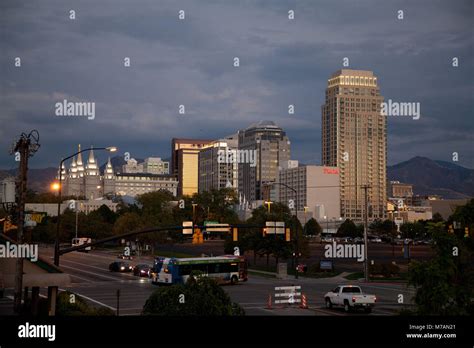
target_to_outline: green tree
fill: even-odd
[[[312,236],[321,234],[322,230],[321,226],[319,224],[316,219],[312,218],[310,219],[309,219],[305,225],[304,230],[307,236],[308,235],[312,235]]]
[[[444,220],[442,216],[439,212],[435,212],[437,213],[433,214],[432,219],[433,222],[443,222]]]
[[[245,314],[243,309],[237,304],[232,302],[229,296],[213,279],[206,277],[190,277],[186,284],[179,284],[166,287],[161,287],[152,294],[146,302],[143,308],[142,314],[147,315],[182,316],[239,316]]]
[[[408,280],[410,285],[416,286],[415,302],[417,315],[474,315],[474,307],[472,303],[474,296],[474,270],[472,264],[473,251],[465,240],[447,232],[442,222],[431,222],[427,224],[428,232],[433,237],[434,258],[428,261],[413,261],[409,267]]]
[[[340,226],[337,231],[336,235],[339,237],[362,237],[363,233],[363,225],[356,226],[354,222],[350,219],[346,219]],[[361,232],[361,227],[359,226],[362,226],[362,230]]]

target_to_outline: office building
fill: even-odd
[[[296,201],[298,207],[298,216],[301,222],[303,213],[305,212],[320,222],[324,222],[326,220],[337,221],[341,218],[340,210],[339,169],[336,167],[331,167],[311,165],[308,165],[284,169],[279,172],[279,178],[278,182],[284,185],[274,185],[279,187],[278,189],[279,201],[289,206],[289,202],[293,201],[296,210]],[[298,200],[297,202],[295,192],[285,186],[289,186],[297,191]]]
[[[370,71],[343,69],[334,73],[328,81],[326,92],[325,103],[322,107],[322,163],[326,166],[338,167],[340,172],[341,216],[359,222],[363,222],[365,202],[363,185],[368,185],[369,207],[368,212],[369,220],[386,218],[386,169],[387,147],[386,116],[381,115],[382,99],[376,76]]]
[[[238,138],[237,134],[235,134],[215,141],[199,152],[198,163],[199,161],[199,179],[198,186],[199,192],[211,191],[213,189],[218,190],[222,188],[232,188],[237,190],[238,186],[238,165],[237,160]]]
[[[171,164],[172,174],[176,176],[178,180],[178,190],[177,192],[178,196],[188,195],[190,196],[198,192],[199,152],[203,149],[211,144],[213,140],[193,139],[183,139],[173,138],[171,146]]]
[[[287,165],[290,158],[290,142],[284,131],[272,121],[262,121],[253,124],[247,128],[238,132],[238,187],[239,193],[243,196],[246,201],[262,200],[268,184],[274,183],[278,178],[280,168],[285,162]]]

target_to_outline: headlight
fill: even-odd
[[[120,269],[123,270],[126,268],[122,266]]]

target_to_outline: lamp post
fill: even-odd
[[[297,215],[298,211],[298,194],[297,190],[291,187],[286,184],[279,182],[274,182],[269,184],[270,185],[279,185],[283,186],[292,191],[295,193],[296,202],[295,207],[295,218],[296,216],[295,225],[295,229],[296,233],[295,238],[295,250],[294,254],[295,262],[296,266],[295,279],[298,279],[298,268],[297,270],[298,264],[299,251],[298,248],[298,219]]]
[[[308,207],[306,206],[302,207],[304,208],[304,221],[303,234],[306,234],[305,231],[307,219],[306,221],[306,213],[308,209]]]
[[[192,202],[193,212],[193,227],[195,223],[195,214],[196,206],[199,204],[193,203]]]
[[[268,209],[268,214],[272,213],[271,212],[271,204],[273,204],[273,202],[271,201],[265,201],[264,203],[267,205]]]
[[[57,221],[57,227],[55,244],[54,257],[54,264],[59,267],[59,259],[60,227],[61,205],[62,184],[63,180],[62,169],[63,163],[69,159],[81,153],[86,151],[97,150],[105,150],[111,152],[116,152],[118,148],[114,147],[101,147],[97,148],[92,148],[84,149],[75,153],[74,154],[62,159],[59,166],[59,179],[58,198]]]

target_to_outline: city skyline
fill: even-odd
[[[69,5],[57,2],[55,6],[25,4],[23,11],[16,11],[15,3],[6,1],[1,4],[1,17],[7,32],[0,45],[5,54],[1,56],[2,106],[2,123],[9,126],[0,128],[0,169],[12,169],[18,165],[8,153],[11,144],[21,132],[35,128],[40,132],[42,148],[30,162],[30,168],[54,167],[67,154],[62,150],[77,145],[118,146],[121,154],[128,152],[134,157],[158,156],[168,158],[170,138],[218,139],[260,120],[273,120],[285,130],[292,143],[292,158],[304,163],[321,163],[320,112],[329,75],[342,68],[369,70],[378,76],[386,100],[421,103],[421,118],[388,117],[388,166],[418,155],[452,162],[452,152],[458,152],[458,165],[474,169],[473,131],[470,121],[473,97],[472,89],[466,76],[472,75],[473,63],[468,58],[473,46],[469,17],[473,5],[466,1],[453,6],[440,2],[401,3],[388,7],[373,1],[337,4],[302,2],[223,4],[180,1],[161,4],[159,9],[147,0],[139,7],[118,6],[111,8],[102,4],[76,3],[76,20],[69,20]],[[95,119],[55,116],[55,103],[66,101],[95,103]],[[181,22],[177,14],[182,7],[187,17]],[[295,10],[295,20],[288,20],[287,11]],[[399,8],[404,10],[405,19],[396,19]],[[179,105],[185,105],[186,114],[179,115]],[[124,57],[130,57],[130,67],[124,67]],[[294,115],[288,114],[288,105],[294,105]],[[235,56],[240,59],[240,67],[233,66]],[[460,59],[457,67],[452,66],[453,57]],[[21,67],[15,67],[16,57],[21,58]],[[50,20],[51,13],[64,20]],[[343,66],[344,58],[348,58],[348,67]],[[378,29],[377,35],[371,31],[375,25]]]

